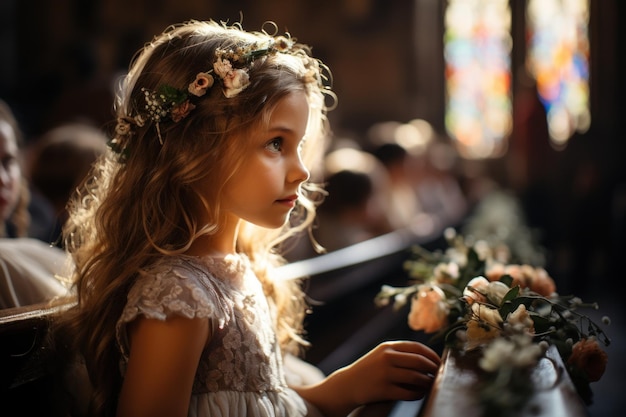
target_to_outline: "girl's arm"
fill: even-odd
[[[167,416],[168,417],[187,416],[194,378],[203,348],[208,343],[209,329],[206,319],[191,319],[175,316],[163,321],[153,319],[139,318],[129,326],[130,352],[127,368],[119,398],[117,417]]]
[[[422,343],[410,341],[383,342],[352,364],[339,369],[317,384],[305,387],[294,388],[303,398],[314,405],[327,417],[344,417],[360,406],[368,404],[402,400],[409,401],[423,398],[430,388],[441,362],[438,354]]]

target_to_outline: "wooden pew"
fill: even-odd
[[[67,299],[58,301],[8,309],[0,310],[0,402],[3,416],[70,416],[67,406],[66,395],[60,387],[62,366],[47,344],[47,339],[50,317],[72,305]]]

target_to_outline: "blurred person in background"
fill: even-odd
[[[29,152],[28,174],[33,195],[41,196],[46,202],[53,213],[53,217],[50,223],[46,225],[43,232],[44,240],[61,247],[62,243],[59,238],[63,224],[67,217],[66,206],[72,193],[80,184],[84,180],[92,164],[106,149],[107,137],[101,130],[87,123],[67,123],[51,129],[45,133],[36,143]]]
[[[21,130],[10,106],[0,99],[0,213],[2,220],[0,224],[0,237],[24,237],[28,235],[30,222],[28,207],[30,200],[30,195],[27,182],[22,173],[22,160],[21,162],[23,140]]]
[[[66,293],[66,288],[54,275],[66,268],[65,255],[60,249],[51,247],[38,239],[29,237],[29,229],[31,222],[29,211],[30,194],[28,183],[22,172],[22,150],[20,146],[23,141],[21,130],[11,109],[6,102],[0,100],[0,212],[2,219],[0,226],[0,309],[18,307],[43,302]]]
[[[325,165],[325,182],[328,195],[318,210],[318,225],[314,232],[317,241],[329,252],[390,232],[394,229],[389,215],[390,195],[389,179],[385,170],[377,159],[370,154],[359,149],[349,148],[343,148],[331,152],[326,156]]]

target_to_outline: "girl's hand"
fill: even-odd
[[[423,398],[431,387],[441,361],[439,355],[426,345],[417,342],[405,341],[383,342],[354,363],[337,371],[346,382],[351,386],[352,398],[359,405],[375,402],[391,400],[415,400]]]
[[[352,364],[338,370],[331,374],[322,382],[315,386],[298,390],[303,397],[315,405],[327,416],[344,416],[361,405],[387,401],[405,400],[409,401],[423,398],[431,387],[441,361],[439,355],[430,348],[422,343],[410,341],[383,342]]]

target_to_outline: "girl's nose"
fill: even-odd
[[[298,156],[290,173],[289,178],[290,182],[296,182],[300,183],[304,182],[309,179],[310,175],[309,171],[302,161],[301,157]]]

